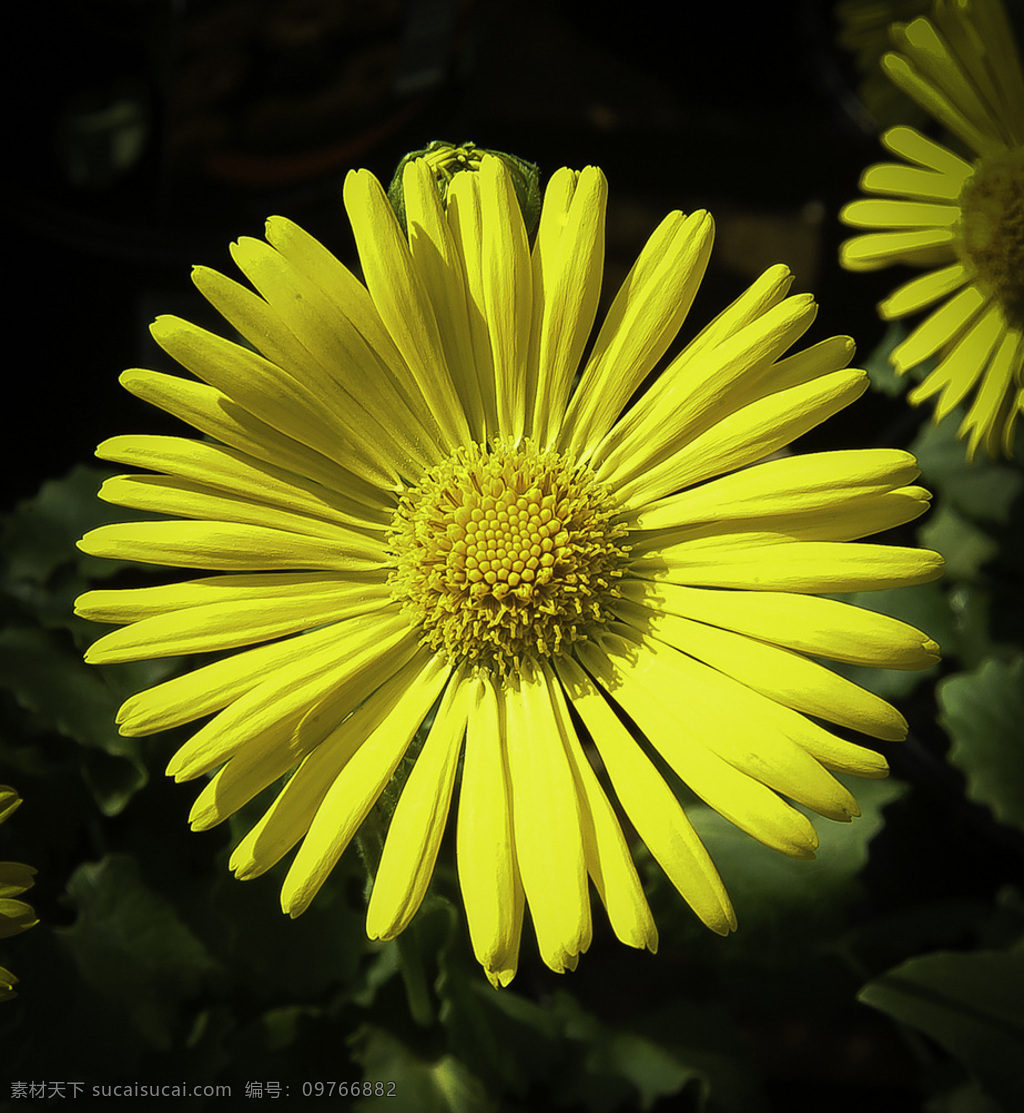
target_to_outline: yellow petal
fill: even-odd
[[[618,821],[571,724],[559,682],[549,675],[549,687],[556,699],[556,712],[562,721],[564,738],[577,789],[587,867],[608,914],[611,925],[618,939],[628,945],[657,952],[658,935],[640,880]]]
[[[941,575],[943,562],[937,553],[895,546],[836,542],[775,542],[769,536],[746,542],[738,536],[731,539],[694,541],[633,564],[633,575],[688,585],[820,593],[842,593],[911,585],[936,579]]]
[[[883,55],[880,64],[891,81],[958,137],[973,151],[980,154],[991,148],[995,142],[989,127],[977,123],[978,116],[974,112],[976,97],[967,94],[965,84],[958,90],[956,102],[917,69],[914,63],[902,55],[891,52]],[[913,22],[928,26],[927,21],[919,20]],[[971,112],[974,118],[969,118],[967,112]]]
[[[603,273],[607,180],[598,168],[588,167],[578,174],[563,167],[548,182],[533,254],[533,334],[531,340],[531,361],[536,365],[537,389],[532,425],[534,437],[541,448],[550,448],[561,427],[572,384],[597,314]]]
[[[206,384],[141,369],[132,369],[122,373],[119,382],[132,394],[172,414],[204,433],[256,459],[310,480],[333,492],[341,492],[362,505],[378,509],[382,505],[394,505],[389,495],[298,440],[284,434],[252,415],[221,391]]]
[[[445,215],[432,171],[424,159],[415,159],[406,164],[403,177],[405,208],[410,248],[414,264],[433,307],[448,366],[474,439],[482,442],[486,437],[487,421],[480,379],[474,356],[470,326],[464,265],[450,225]]]
[[[896,163],[875,164],[865,170],[860,181],[861,189],[867,192],[887,194],[932,201],[956,201],[971,170],[969,164],[963,162],[960,173],[942,172]]]
[[[379,571],[358,576],[349,573],[312,572],[223,575],[196,579],[173,584],[131,589],[97,590],[86,592],[75,601],[75,614],[94,621],[119,624],[129,623],[188,608],[210,605],[234,605],[242,612],[251,612],[254,607],[273,606],[280,600],[287,606],[307,597],[329,599],[365,592],[368,599],[375,599],[384,589],[387,572]]]
[[[676,614],[804,653],[864,666],[922,670],[938,662],[938,645],[920,631],[896,619],[862,607],[816,596],[767,591],[745,592],[686,587],[662,581],[625,580],[621,586],[622,598],[647,605],[656,610]]]
[[[971,164],[953,153],[945,146],[925,136],[913,128],[901,125],[887,130],[881,135],[881,141],[890,151],[935,172],[946,175],[962,184],[973,171]]]
[[[512,793],[515,847],[522,880],[543,961],[557,973],[572,967],[591,939],[591,926],[586,866],[577,793],[562,734],[563,727],[554,712],[551,694],[543,672],[525,667],[514,686],[511,682],[502,691],[506,729],[505,740]]]
[[[634,392],[669,347],[686,316],[705,272],[713,240],[713,221],[705,211],[699,211],[687,217],[676,211],[665,218],[649,239],[609,309],[583,373],[582,382],[570,401],[560,446],[573,452],[578,458],[587,459]]]
[[[305,594],[255,606],[250,598],[237,602],[204,604],[142,619],[97,640],[84,655],[87,663],[100,664],[174,656],[228,649],[257,643],[381,610],[390,606],[390,595],[385,584],[370,592],[364,584],[343,582],[318,591],[315,585],[308,585]]]
[[[407,727],[411,738],[440,687],[441,679],[433,690],[427,682],[431,676],[446,676],[448,671],[432,660],[428,651],[419,648],[409,660],[390,676],[381,675],[382,683],[355,711],[312,747],[264,815],[230,855],[229,867],[239,879],[250,879],[260,875],[273,866],[305,835],[317,811],[337,777],[364,743],[394,713],[397,723],[416,718],[414,708],[422,707],[419,718]],[[415,688],[421,698],[420,704],[412,700],[403,712],[403,697]],[[433,694],[424,706],[428,688]],[[237,762],[235,757],[226,768]]]
[[[267,527],[214,521],[168,521],[127,523],[99,527],[87,533],[76,545],[90,555],[185,567],[238,571],[265,569],[316,569],[369,571],[382,565],[381,558],[368,551],[353,554],[347,539],[334,542]]]
[[[126,475],[105,480],[98,494],[105,501],[129,508],[184,518],[257,527],[320,539],[345,549],[351,557],[382,566],[389,560],[381,532],[375,529],[371,532],[286,509],[260,499],[256,491],[251,500],[189,480],[174,477]]]
[[[392,777],[410,743],[452,672],[449,665],[421,651],[391,680],[337,727],[302,765],[262,821],[247,836],[232,855],[231,866],[241,877],[254,877],[268,869],[305,835],[282,885],[281,908],[294,919],[307,908]]]
[[[486,676],[472,683],[474,697],[470,706],[459,802],[456,849],[459,881],[466,910],[467,923],[474,953],[492,981],[507,986],[516,972],[523,915],[522,887],[518,874],[511,823],[511,793],[494,682]]]
[[[613,428],[594,452],[593,465],[599,467],[605,482],[615,489],[673,455],[678,445],[686,443],[750,401],[756,380],[808,329],[817,309],[810,294],[786,299],[691,363],[686,349]]]
[[[868,228],[947,228],[956,224],[960,218],[960,210],[957,205],[928,203],[916,201],[872,198],[857,200],[846,205],[842,211],[842,220],[851,227]]]
[[[527,412],[532,412],[536,392],[535,371],[529,359],[532,301],[532,271],[526,234],[521,212],[508,172],[501,161],[493,157],[483,157],[478,175],[483,226],[484,306],[493,355],[498,424],[502,433],[518,441],[525,433]]]
[[[237,653],[211,664],[198,668],[132,696],[121,706],[116,719],[121,733],[128,736],[140,736],[177,726],[220,710],[277,673],[282,668],[317,654],[327,645],[335,645],[340,632],[334,625],[267,645]]]
[[[908,394],[908,400],[915,405],[937,394],[941,395],[936,408],[936,420],[940,420],[953,410],[982,378],[994,350],[1005,332],[1005,326],[998,306],[991,305],[980,313],[948,350],[934,371]]]
[[[838,510],[844,500],[888,491],[909,483],[920,474],[914,457],[906,451],[885,449],[863,449],[811,453],[786,457],[761,463],[641,507],[629,514],[626,521],[633,528],[656,529],[708,522],[743,520],[804,512]]]
[[[416,760],[392,817],[369,903],[366,926],[369,939],[391,939],[408,925],[425,896],[446,824],[473,691],[464,670],[458,668],[452,677],[423,747]]]
[[[563,657],[558,660],[557,669],[571,700],[590,732],[617,796],[627,815],[655,859],[684,898],[703,922],[719,934],[726,934],[736,927],[735,915],[724,886],[708,854],[665,781],[634,740],[591,680],[572,658]]]
[[[928,358],[966,329],[986,304],[986,298],[976,285],[968,285],[960,290],[938,308],[892,351],[890,358],[897,371],[901,373]]]
[[[842,266],[853,271],[870,271],[896,263],[922,265],[943,264],[955,259],[955,232],[951,227],[944,226],[904,231],[884,231],[856,236],[840,244],[840,261]],[[847,220],[849,206],[840,212],[840,219]]]
[[[178,750],[167,766],[167,773],[179,781],[192,779],[218,766],[241,747],[252,744],[262,735],[287,738],[311,710],[324,703],[335,709],[335,722],[339,721],[375,688],[374,671],[392,652],[410,657],[416,637],[399,616],[375,617],[373,622],[360,627],[359,620],[328,627],[334,638],[313,654],[276,669],[267,679],[246,691],[202,728]]]
[[[865,372],[851,369],[835,372],[762,398],[723,418],[648,473],[625,484],[616,494],[621,510],[628,511],[685,487],[758,461],[813,428],[856,399],[867,389],[868,380]],[[604,478],[599,468],[598,479]]]
[[[165,351],[196,376],[221,391],[253,416],[374,484],[386,489],[395,487],[395,479],[379,458],[356,443],[336,416],[337,396],[322,383],[298,381],[256,353],[176,317],[160,316],[151,327],[151,334]]]
[[[229,447],[179,437],[159,436],[117,436],[104,441],[95,450],[100,459],[132,465],[189,480],[255,501],[278,506],[296,513],[345,525],[367,526],[385,530],[391,521],[382,499],[379,509],[372,511],[362,503],[286,470],[256,459]]]
[[[761,701],[751,699],[711,672],[695,667],[689,657],[703,662],[713,670],[786,707],[887,740],[905,739],[908,727],[902,715],[881,698],[798,653],[727,630],[625,602],[615,605],[615,613],[634,628],[668,643],[687,656],[679,660],[672,656],[674,667],[684,675],[692,674],[691,683],[719,693],[724,718],[745,706],[747,719],[753,720]]]
[[[633,641],[627,642],[613,634],[578,646],[577,658],[613,699],[621,705],[689,788],[728,820],[771,848],[796,858],[813,858],[819,840],[807,818],[784,803],[775,793],[761,783],[732,766],[708,747],[710,735],[706,723],[696,723],[665,703],[653,683],[644,682],[650,659]]]
[[[380,184],[367,170],[349,172],[344,184],[344,202],[349,215],[367,287],[377,309],[443,436],[448,452],[470,440],[469,429],[445,360],[444,349],[433,308],[414,265],[408,243]]]
[[[878,309],[880,316],[885,320],[895,319],[920,310],[959,289],[967,279],[967,270],[962,263],[954,263],[947,267],[925,274],[904,284],[880,303]]]

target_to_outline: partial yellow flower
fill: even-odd
[[[896,263],[928,268],[928,272],[901,286],[877,307],[883,319],[896,319],[937,306],[891,354],[900,374],[938,354],[939,364],[908,396],[916,404],[938,395],[934,419],[938,421],[974,392],[958,435],[968,438],[968,454],[972,459],[983,444],[989,455],[1010,454],[1017,420],[1024,406],[1024,78],[1009,22],[999,0],[958,0],[936,4],[934,15],[893,29],[897,50],[882,58],[887,75],[963,143],[970,154],[967,159],[909,127],[894,127],[882,135],[883,145],[906,161],[869,166],[861,180],[861,189],[881,197],[854,201],[843,209],[840,218],[853,227],[875,229],[846,241],[840,248],[841,263],[850,270],[870,270]]]
[[[32,887],[35,870],[28,866],[12,862],[0,862],[0,940],[17,934],[35,925],[38,921],[31,907],[25,902],[14,899]],[[23,802],[17,792],[8,786],[0,785],[0,824],[4,823]],[[18,981],[16,976],[0,965],[0,1002],[17,996],[14,987]]]
[[[362,266],[363,282],[290,220],[270,218],[266,242],[243,238],[231,252],[257,293],[203,267],[194,282],[255,351],[168,316],[153,325],[156,341],[200,380],[129,370],[122,383],[213,439],[119,435],[98,447],[100,457],[155,472],[110,479],[100,493],[109,502],[170,514],[173,520],[102,526],[79,542],[86,553],[217,572],[182,583],[84,594],[77,613],[122,627],[95,642],[86,659],[98,663],[210,652],[214,661],[130,698],[117,715],[122,733],[135,737],[206,718],[168,765],[178,781],[213,774],[191,811],[193,828],[209,829],[287,774],[272,806],[231,855],[239,878],[257,877],[297,847],[282,889],[283,910],[295,917],[307,907],[406,757],[407,776],[391,820],[367,912],[370,938],[392,939],[410,922],[425,896],[451,809],[457,810],[456,855],[472,946],[493,985],[514,977],[527,907],[543,960],[555,971],[573,968],[591,940],[590,879],[620,940],[655,951],[658,936],[611,794],[701,921],[723,935],[736,927],[733,907],[711,859],[649,755],[653,747],[705,801],[769,847],[810,859],[818,842],[811,823],[783,797],[840,821],[857,814],[856,801],[830,771],[883,777],[886,760],[817,722],[896,741],[907,729],[896,709],[817,662],[817,658],[914,670],[934,663],[938,646],[903,622],[814,595],[916,584],[939,575],[941,558],[929,551],[851,542],[915,518],[928,504],[913,458],[900,450],[841,451],[765,459],[858,397],[867,385],[848,338],[834,337],[787,356],[817,312],[810,295],[790,296],[787,268],[773,266],[651,379],[684,321],[709,261],[714,225],[707,212],[670,213],[652,235],[613,301],[585,359],[601,296],[607,183],[599,169],[559,170],[549,181],[532,250],[506,168],[488,155],[454,176],[442,201],[427,162],[416,159],[404,168],[405,234],[378,181],[366,170],[349,174],[343,191]]]

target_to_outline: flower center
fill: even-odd
[[[424,642],[454,662],[474,660],[502,675],[519,667],[525,657],[558,655],[606,618],[606,600],[617,594],[616,583],[625,566],[628,549],[616,543],[627,531],[615,522],[615,507],[589,471],[552,452],[539,452],[527,442],[514,447],[498,443],[490,452],[476,445],[461,450],[431,471],[400,501],[389,542],[397,564],[391,579],[393,596],[402,602],[422,629]]]
[[[962,254],[973,267],[985,291],[998,300],[1015,322],[1024,322],[1024,147],[1016,147],[984,157],[976,163],[975,170],[964,186],[959,199],[961,211],[960,238]]]

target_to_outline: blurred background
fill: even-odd
[[[878,127],[895,108],[866,97],[831,3],[627,5],[602,14],[578,0],[42,0],[19,8],[7,41],[23,62],[6,117],[10,132],[8,254],[20,346],[9,362],[6,448],[0,781],[17,786],[27,802],[0,834],[0,854],[39,869],[31,898],[42,925],[4,944],[1,960],[22,978],[17,1000],[0,1006],[0,1107],[15,1099],[10,1080],[231,1083],[235,1100],[276,1100],[271,1082],[291,1086],[285,1100],[344,1108],[353,1099],[303,1093],[303,1083],[396,1080],[396,1095],[362,1094],[356,1107],[401,1110],[856,1110],[994,1113],[1020,1093],[1009,1064],[1024,1045],[1006,968],[984,957],[1010,951],[1024,928],[1024,825],[1004,786],[1020,786],[1021,467],[984,463],[968,473],[950,427],[933,432],[884,374],[891,337],[873,309],[899,276],[846,274],[837,266],[838,208],[856,195],[860,170],[879,158]],[[943,516],[928,536],[909,526],[887,540],[938,546],[953,564],[949,581],[869,603],[908,619],[942,641],[947,660],[933,676],[871,679],[911,720],[908,743],[887,747],[893,780],[853,786],[866,814],[848,829],[818,821],[823,848],[815,864],[784,861],[693,807],[739,910],[742,931],[730,941],[708,937],[655,869],[649,884],[663,943],[657,958],[627,951],[602,924],[576,974],[557,977],[540,964],[529,941],[513,989],[495,995],[475,968],[459,913],[451,856],[412,935],[413,960],[364,942],[361,864],[351,852],[314,910],[294,924],[280,916],[273,876],[244,886],[227,876],[226,854],[245,824],[192,836],[185,822],[196,788],[167,784],[161,773],[176,739],[119,740],[110,722],[119,700],[172,665],[88,671],[79,654],[96,632],[68,617],[70,601],[100,569],[72,549],[82,530],[122,515],[95,502],[94,445],[117,432],[184,433],[118,387],[117,373],[133,365],[173,370],[146,332],[156,314],[173,313],[218,328],[187,276],[197,262],[233,273],[227,245],[278,213],[294,219],[355,267],[340,191],[347,170],[367,166],[386,184],[401,156],[435,138],[510,151],[541,167],[601,165],[609,180],[606,303],[667,210],[709,208],[719,229],[712,264],[686,327],[692,335],[770,264],[785,262],[821,305],[807,342],[849,333],[880,387],[796,446],[805,449],[914,445]],[[941,953],[982,960],[923,978],[885,979],[899,963]],[[405,988],[411,961],[429,990],[430,1016],[411,1016]],[[982,770],[952,756],[981,750]],[[994,802],[977,783],[1002,782]]]

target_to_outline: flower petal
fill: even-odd
[[[526,430],[527,413],[532,411],[536,394],[535,367],[531,367],[529,358],[532,300],[532,271],[526,234],[521,212],[508,172],[498,158],[483,157],[478,175],[483,233],[483,302],[493,355],[498,425],[500,432],[518,442]]]
[[[433,174],[425,160],[415,159],[407,164],[402,178],[410,249],[414,264],[433,307],[448,366],[474,439],[481,441],[486,437],[487,417],[472,345],[464,263],[454,236],[454,231],[446,219]]]
[[[863,371],[851,369],[832,373],[761,398],[726,416],[677,451],[672,457],[622,486],[616,493],[621,511],[627,512],[685,487],[758,461],[825,420],[860,396],[868,387],[868,377]],[[598,469],[598,479],[604,478]]]
[[[918,311],[959,289],[967,281],[968,269],[961,263],[954,263],[949,266],[920,276],[904,284],[878,304],[879,315],[886,320],[896,319]]]
[[[713,238],[713,221],[704,210],[686,217],[679,211],[668,215],[651,236],[626,278],[606,316],[567,413],[559,445],[586,461],[636,389],[664,354],[685,319],[707,267]]]
[[[77,544],[82,551],[94,556],[186,567],[239,571],[265,569],[319,569],[369,571],[382,564],[378,546],[353,553],[349,537],[330,541],[263,526],[216,521],[162,521],[126,523],[102,526],[87,533]]]
[[[792,857],[812,859],[819,840],[808,819],[783,802],[772,790],[726,761],[707,746],[719,727],[693,721],[689,715],[682,717],[664,702],[649,677],[650,656],[633,641],[627,641],[613,633],[579,645],[576,653],[581,663],[630,716],[684,782],[714,810],[764,844]],[[618,661],[629,662],[624,668]]]
[[[736,918],[726,890],[707,852],[668,785],[620,721],[611,707],[587,674],[571,657],[561,657],[557,663],[557,670],[573,704],[590,732],[615,791],[627,815],[655,859],[680,893],[707,926],[722,936],[736,928]]]
[[[334,636],[321,648],[287,665],[279,666],[267,679],[249,688],[180,747],[168,764],[167,773],[179,781],[190,780],[217,767],[241,747],[251,750],[259,745],[261,735],[288,742],[294,736],[297,745],[305,752],[298,726],[312,709],[333,709],[338,722],[375,689],[374,671],[391,652],[410,656],[416,641],[403,619],[394,615],[365,623],[356,620],[326,628]]]
[[[401,355],[445,440],[445,448],[449,451],[470,441],[469,428],[446,363],[443,344],[432,305],[414,264],[409,247],[392,208],[378,181],[367,170],[349,172],[344,184],[344,202],[349,215],[367,286],[379,314]]]
[[[391,779],[409,745],[452,672],[448,665],[420,650],[406,666],[336,727],[323,743],[308,756],[262,820],[237,847],[229,864],[241,878],[255,877],[271,867],[302,837],[302,842],[284,880],[281,893],[281,909],[293,918],[305,911]]]
[[[446,824],[473,691],[464,671],[457,668],[447,689],[423,747],[411,771],[391,820],[368,906],[366,929],[370,939],[392,939],[408,925],[425,896]]]
[[[512,829],[511,794],[494,680],[484,676],[473,683],[473,701],[470,706],[459,803],[456,847],[459,878],[473,951],[493,984],[507,986],[516,972],[524,909],[524,896],[516,859]]]
[[[938,663],[938,644],[908,624],[866,608],[816,596],[766,591],[747,592],[685,587],[665,581],[624,580],[621,585],[622,597],[662,612],[675,614],[808,654],[859,665],[900,669],[923,669]]]
[[[912,454],[885,448],[811,453],[780,458],[757,464],[639,508],[625,518],[634,529],[657,529],[727,520],[731,521],[813,511],[837,510],[846,499],[887,492],[912,481],[921,473]]]
[[[547,186],[533,254],[533,334],[531,338],[531,359],[536,367],[537,392],[531,426],[534,439],[543,450],[552,446],[561,428],[572,384],[597,314],[603,273],[607,180],[598,168],[588,167],[578,174],[564,168],[553,174]]]
[[[769,536],[745,541],[738,537],[719,541],[713,538],[688,543],[635,563],[630,571],[638,577],[701,586],[821,593],[840,593],[872,590],[923,583],[941,576],[943,560],[937,553],[903,547],[841,542],[777,542]]]
[[[329,491],[340,492],[361,504],[378,510],[383,505],[394,505],[390,495],[343,468],[302,442],[285,435],[252,415],[222,392],[206,384],[141,369],[133,369],[121,373],[120,383],[134,395],[178,417],[202,432],[264,463],[269,463],[319,484]]]
[[[517,859],[542,959],[556,973],[575,968],[580,953],[590,944],[591,928],[586,865],[577,792],[563,737],[563,725],[556,716],[549,687],[544,672],[524,666],[520,675],[503,690],[505,741],[513,800],[513,825]]]
[[[387,586],[382,584],[372,589],[357,581],[344,580],[339,583],[309,583],[302,595],[271,600],[264,598],[255,606],[251,596],[236,601],[198,605],[138,620],[97,640],[85,654],[85,660],[92,664],[140,660],[222,650],[266,641],[304,630],[372,613],[389,607],[391,600]]]

